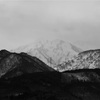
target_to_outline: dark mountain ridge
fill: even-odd
[[[8,53],[5,53],[5,51],[1,51],[3,52],[0,52],[1,57],[0,64],[0,78],[3,74],[4,76],[7,72],[7,74],[12,71],[14,75],[17,74],[15,75],[19,75],[23,73],[31,73],[35,72],[50,71],[54,71],[54,69],[53,69],[37,58],[36,57],[32,57],[28,55],[25,53],[19,53],[21,54],[14,53],[10,53],[10,51],[8,55]]]

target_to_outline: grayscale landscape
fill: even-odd
[[[100,34],[100,0],[41,0],[0,0],[0,100],[100,100],[100,38],[99,40]]]

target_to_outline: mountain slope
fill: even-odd
[[[4,51],[0,52],[0,55],[3,54],[6,55],[6,56],[4,58],[2,55],[1,59],[3,60],[0,60],[0,77],[6,74],[8,75],[6,76],[12,76],[11,77],[15,76],[20,75],[24,73],[32,73],[37,72],[50,71],[54,71],[54,69],[53,69],[47,65],[37,58],[36,57],[32,57],[24,53],[16,54],[18,53],[10,53],[10,51],[8,55],[7,53],[7,56],[6,53],[7,52]],[[13,71],[11,72],[14,74],[10,75],[9,71],[10,72]],[[7,74],[8,72],[9,74]]]
[[[69,60],[67,59],[71,59],[75,54],[76,56],[79,52],[83,51],[70,43],[60,40],[55,40],[51,41],[47,40],[43,40],[41,41],[40,39],[40,41],[24,46],[19,48],[15,50],[12,51],[17,52],[25,52],[32,56],[35,56],[40,59],[48,65],[54,68],[54,66],[56,66],[63,63],[63,62]],[[56,70],[56,67],[55,68]]]
[[[97,50],[90,50],[84,51],[78,54],[77,56],[70,60],[65,62],[62,64],[58,65],[59,70],[64,69],[65,70],[69,70],[84,69],[92,69],[99,68],[100,70],[100,49],[95,49]]]

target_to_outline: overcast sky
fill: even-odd
[[[54,38],[64,39],[65,41],[69,41],[74,44],[83,49],[89,49],[100,48],[100,0],[0,0],[0,49],[7,48],[5,49],[10,49],[18,47],[21,45],[24,45],[33,42],[38,39],[40,38],[49,39],[47,38],[56,39]]]

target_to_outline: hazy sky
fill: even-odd
[[[4,48],[9,49],[18,47],[18,46],[27,44],[36,40],[40,38],[48,39],[49,38],[53,39],[56,38],[60,38],[71,42],[81,48],[86,49],[96,48],[100,48],[100,0],[0,0],[0,49]]]

